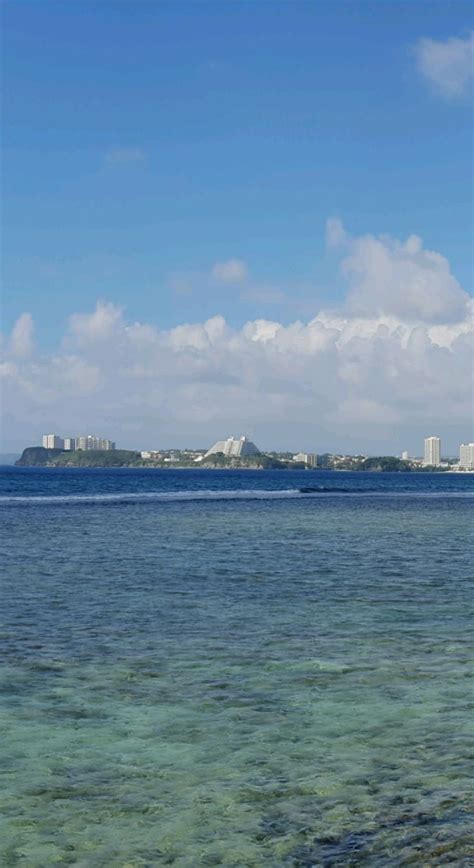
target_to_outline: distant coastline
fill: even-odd
[[[347,456],[345,462],[338,461],[335,465],[335,456],[323,455],[319,466],[309,467],[301,462],[262,453],[240,458],[230,458],[218,453],[204,457],[201,461],[180,456],[176,459],[165,459],[143,458],[140,452],[131,450],[81,450],[71,451],[32,446],[25,449],[14,465],[21,467],[77,468],[122,468],[177,469],[213,469],[234,470],[238,469],[257,470],[273,469],[278,470],[330,470],[342,472],[352,471],[381,472],[449,472],[450,467],[425,466],[391,456]]]

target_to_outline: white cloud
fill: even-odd
[[[341,220],[336,217],[332,217],[327,220],[326,227],[326,246],[329,248],[335,248],[340,246],[346,241],[346,233]]]
[[[23,342],[17,336],[32,329],[25,318],[6,344],[3,395],[12,428],[6,445],[29,444],[54,423],[64,434],[85,429],[97,430],[127,446],[206,444],[230,431],[251,433],[262,448],[289,447],[377,452],[421,449],[421,438],[429,429],[460,438],[470,437],[472,350],[472,323],[469,304],[442,255],[424,250],[421,240],[413,236],[406,241],[373,237],[351,238],[344,233],[343,267],[349,281],[348,301],[337,311],[321,311],[308,322],[283,323],[259,319],[234,329],[220,316],[162,331],[150,324],[128,322],[121,308],[101,302],[92,313],[72,314],[60,352],[48,355],[17,353]]]
[[[419,70],[435,91],[445,98],[450,99],[456,99],[468,93],[472,86],[474,59],[474,32],[464,38],[451,37],[444,41],[439,41],[428,38],[419,39],[415,47],[415,54]]]
[[[102,342],[113,334],[116,324],[122,319],[122,308],[117,307],[110,303],[98,302],[95,311],[90,314],[76,313],[71,316],[69,322],[69,328],[70,334],[80,347],[95,342]]]
[[[108,166],[112,167],[138,163],[144,163],[146,159],[146,154],[140,147],[117,147],[109,150],[105,155],[105,161]]]
[[[469,297],[452,274],[447,260],[439,253],[425,249],[421,238],[412,234],[405,242],[386,236],[376,237],[372,235],[350,238],[339,223],[338,236],[342,241],[345,255],[342,264],[342,270],[349,282],[347,305],[352,314],[369,317],[394,316],[410,321],[437,322],[443,323],[459,321],[465,319]]]
[[[247,277],[248,273],[248,269],[246,265],[242,260],[236,259],[231,259],[221,262],[217,262],[212,269],[212,277],[216,280],[223,283],[242,283]]]
[[[30,356],[34,348],[33,339],[33,333],[34,329],[32,317],[30,313],[23,313],[17,320],[12,330],[10,338],[10,354],[14,357],[22,358]]]

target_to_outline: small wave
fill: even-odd
[[[419,498],[472,497],[474,492],[462,491],[429,491],[423,490],[415,491],[368,488],[316,486],[275,490],[252,489],[230,490],[189,490],[175,491],[95,493],[51,495],[0,495],[0,506],[15,505],[27,505],[42,506],[51,505],[114,504],[139,502],[143,503],[153,501],[160,502],[211,501],[305,499],[331,496],[391,498]]]
[[[130,502],[144,502],[152,500],[161,501],[218,500],[247,500],[278,499],[290,497],[298,497],[300,493],[299,489],[269,490],[243,490],[219,491],[215,490],[195,491],[153,492],[123,492],[94,494],[60,495],[14,495],[0,496],[0,504],[32,504],[37,505],[60,504],[111,503]]]
[[[307,486],[299,489],[300,494],[340,493],[354,494],[381,493],[381,488],[369,487],[360,488],[352,487],[320,486]]]

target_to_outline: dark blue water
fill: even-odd
[[[2,725],[3,811],[0,864],[38,866],[57,864],[89,866],[196,865],[331,865],[470,864],[472,817],[472,618],[472,477],[462,474],[377,474],[281,471],[72,470],[4,468],[1,473],[2,595],[0,710]]]
[[[213,497],[226,492],[244,494],[299,493],[302,488],[314,488],[322,493],[424,494],[470,493],[474,492],[474,478],[464,473],[374,473],[319,471],[252,471],[192,470],[116,469],[28,468],[2,467],[0,497],[52,497],[117,495],[128,496],[172,493],[190,497],[194,494]]]

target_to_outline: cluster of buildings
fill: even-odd
[[[233,437],[218,441],[204,454],[203,459],[214,454],[222,454],[226,457],[231,458],[239,458],[253,456],[262,454],[256,445],[246,437],[242,436],[238,439]],[[298,452],[289,456],[289,459],[297,463],[303,463],[309,467],[313,467],[317,466],[318,456],[313,453]]]
[[[452,469],[467,470],[474,470],[474,443],[465,443],[459,445],[459,460],[458,464],[454,464],[442,460],[441,453],[441,441],[439,437],[435,436],[430,436],[424,439],[424,451],[422,460],[410,458],[407,451],[402,452],[401,457],[404,460],[408,460],[414,463],[419,463],[423,466],[444,467],[451,464]]]
[[[68,451],[85,450],[97,450],[102,451],[115,449],[115,442],[95,435],[79,435],[75,437],[62,437],[56,434],[45,434],[42,438],[42,447],[49,449],[60,449]]]
[[[197,461],[197,460],[201,461],[204,454],[202,450],[194,450],[186,449],[182,450],[178,449],[164,449],[160,450],[144,450],[140,451],[140,458],[147,460],[152,460],[158,462],[162,462],[166,464],[171,463],[177,463]]]
[[[314,453],[308,453],[300,452],[293,455],[291,459],[295,462],[302,463],[309,467],[316,467],[318,463],[318,455]]]
[[[401,455],[402,460],[409,461],[413,466],[449,468],[455,470],[474,471],[474,443],[464,443],[459,446],[459,462],[455,463],[452,459],[443,460],[441,456],[441,439],[437,436],[425,437],[423,457],[419,458],[410,457],[408,451],[403,451]],[[200,461],[211,455],[222,454],[226,457],[230,458],[234,457],[238,458],[261,454],[259,448],[252,442],[243,436],[237,439],[233,437],[218,441],[205,453],[193,460]],[[314,453],[299,452],[293,453],[278,454],[278,457],[313,468],[318,466],[318,455]],[[332,465],[337,468],[338,464],[343,464],[349,456],[332,456],[333,460]],[[367,458],[367,456],[356,456],[360,459]]]
[[[140,452],[140,458],[157,462],[183,464],[201,463],[210,456],[221,456],[228,459],[242,459],[263,456],[285,462],[288,466],[292,462],[296,464],[303,464],[310,469],[318,466],[318,454],[301,452],[295,453],[288,452],[284,453],[262,453],[255,443],[245,436],[236,437],[232,436],[226,439],[216,441],[208,450],[193,450],[189,449],[179,450],[145,450]]]
[[[444,463],[441,458],[441,442],[439,437],[431,436],[424,439],[424,455],[423,464],[426,466],[443,466]],[[462,443],[459,448],[459,458],[458,469],[463,470],[474,470],[474,443]]]
[[[466,470],[474,470],[474,443],[470,443],[466,444],[460,444],[459,463],[459,467]]]
[[[141,458],[168,462],[180,462],[184,459],[193,462],[199,462],[210,456],[220,454],[227,458],[244,458],[261,455],[261,452],[255,444],[245,436],[237,438],[232,436],[224,440],[219,440],[206,452],[199,450],[176,450],[163,452],[153,451],[141,451]],[[442,468],[465,471],[474,471],[474,443],[462,443],[459,448],[459,461],[456,465],[452,459],[443,461],[441,457],[441,439],[436,436],[425,437],[423,458],[411,458],[406,450],[401,453],[402,460],[408,461],[413,465]],[[71,451],[81,450],[106,451],[116,449],[115,442],[105,438],[90,434],[64,438],[56,434],[45,434],[42,438],[43,448]],[[318,466],[318,454],[299,452],[278,454],[281,459],[314,468]],[[338,467],[338,455],[333,457],[333,466]],[[339,457],[343,463],[347,456]]]

